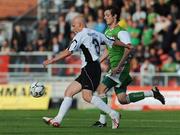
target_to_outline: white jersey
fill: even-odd
[[[103,34],[94,30],[87,28],[83,28],[83,30],[81,32],[77,33],[75,37],[73,38],[72,42],[69,47],[68,50],[71,51],[81,50],[82,51],[81,56],[82,63],[82,67],[87,66],[85,65],[89,62],[96,61],[99,59],[100,55],[100,45],[105,44],[110,46],[111,48],[114,42],[114,39],[111,39],[107,37]]]

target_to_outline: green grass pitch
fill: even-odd
[[[60,127],[62,128],[54,128],[43,123],[41,118],[44,116],[55,116],[58,110],[36,111],[0,111],[0,135],[117,135],[174,135],[180,135],[180,111],[149,111],[145,112],[141,111],[119,111],[122,113],[122,117],[119,129],[111,130],[111,122],[109,117],[108,120],[108,127],[104,128],[93,128],[89,126],[98,119],[98,110],[75,110],[71,109],[68,113]]]

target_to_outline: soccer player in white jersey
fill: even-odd
[[[112,128],[114,129],[118,128],[119,124],[119,113],[113,110],[104,103],[99,97],[95,96],[93,96],[93,92],[96,90],[98,85],[99,85],[101,74],[101,70],[99,61],[100,45],[102,44],[106,44],[110,46],[115,45],[123,46],[129,48],[130,51],[131,49],[132,48],[117,40],[116,41],[109,38],[102,34],[91,29],[86,28],[85,20],[82,16],[78,16],[73,19],[72,25],[72,29],[76,34],[72,41],[70,45],[67,49],[63,51],[56,57],[49,60],[45,60],[43,63],[44,66],[57,62],[59,60],[71,55],[73,51],[78,50],[82,51],[82,57],[81,55],[82,65],[81,74],[68,86],[64,94],[64,99],[60,107],[58,114],[53,118],[43,117],[43,120],[48,124],[53,126],[54,127],[59,127],[62,120],[67,112],[71,106],[72,102],[72,99],[74,95],[80,92],[82,92],[82,96],[85,101],[94,105],[98,108],[106,113],[111,117],[112,121]]]

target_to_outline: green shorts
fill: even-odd
[[[118,94],[124,92],[122,93],[126,93],[127,89],[127,86],[131,83],[132,79],[130,75],[128,74],[130,73],[124,72],[120,73],[122,74],[118,74],[114,76],[112,76],[109,74],[106,75],[103,80],[102,83],[107,86],[108,90],[112,88],[113,87],[114,87],[115,93]]]

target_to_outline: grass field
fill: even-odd
[[[49,110],[47,111],[0,111],[0,135],[58,135],[113,135],[117,134],[122,135],[180,135],[180,111],[150,111],[146,112],[136,111],[122,111],[122,118],[120,128],[115,130],[111,130],[111,122],[108,117],[108,127],[104,128],[93,128],[89,126],[97,120],[99,110],[70,110],[68,114],[65,118],[62,124],[61,128],[54,128],[43,123],[41,119],[44,116],[54,116],[58,110]]]

